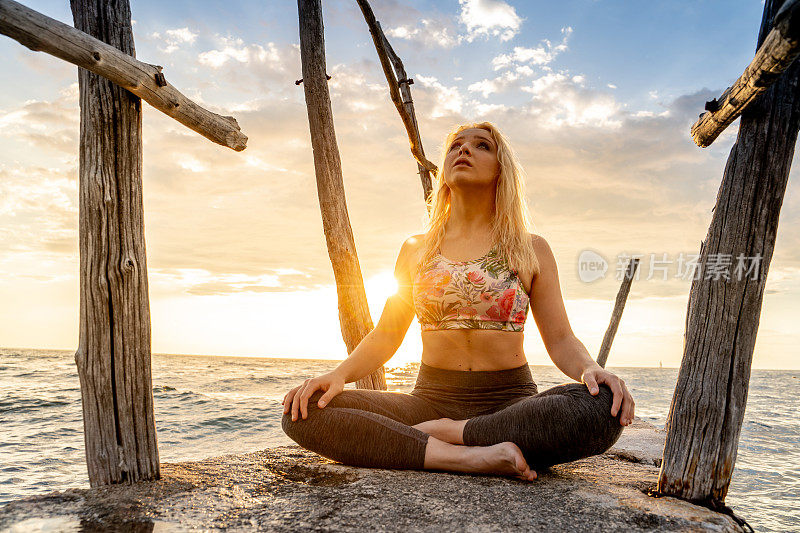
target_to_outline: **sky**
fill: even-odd
[[[414,82],[411,87],[424,148],[430,159],[438,162],[444,137],[455,124],[491,120],[509,139],[527,175],[527,199],[536,233],[547,238],[557,259],[562,291],[573,332],[596,357],[620,283],[619,269],[631,254],[641,255],[639,279],[634,280],[609,359],[609,366],[679,366],[691,275],[678,261],[697,254],[708,227],[727,156],[735,139],[738,120],[706,150],[694,146],[688,131],[705,104],[735,81],[753,56],[763,5],[760,1],[683,1],[630,3],[621,1],[371,0],[375,14]],[[339,329],[335,286],[322,228],[303,91],[296,2],[230,1],[132,1],[137,58],[163,67],[168,80],[190,98],[218,113],[235,116],[250,142],[240,154],[214,144],[144,104],[144,206],[154,353],[343,359],[347,353]],[[0,41],[0,347],[75,349],[78,341],[78,107],[77,68],[51,56],[31,51],[5,36]],[[426,214],[416,167],[361,12],[354,0],[323,1],[327,71],[350,218],[374,322],[394,286],[392,272],[402,241],[422,230]],[[794,326],[800,306],[800,198],[794,157],[763,302],[753,368],[799,368],[800,335]],[[416,319],[390,365],[420,360],[421,336]],[[524,348],[531,364],[551,364],[533,320],[528,319]],[[72,25],[68,1],[27,0],[25,6]],[[607,275],[588,281],[578,267],[594,253],[608,261]]]

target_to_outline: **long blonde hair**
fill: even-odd
[[[510,144],[503,134],[490,122],[463,124],[455,127],[447,136],[442,147],[442,153],[439,163],[439,175],[435,177],[433,189],[428,200],[428,210],[429,216],[425,230],[423,252],[418,267],[426,263],[434,256],[445,236],[445,225],[450,216],[451,188],[444,182],[444,163],[450,146],[457,135],[465,129],[479,128],[488,131],[496,143],[500,171],[496,186],[495,207],[495,215],[491,227],[491,240],[505,258],[512,270],[518,271],[527,264],[532,268],[534,275],[539,273],[539,263],[535,253],[530,235],[532,223],[525,201],[525,187],[523,170]]]

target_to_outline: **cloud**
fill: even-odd
[[[547,39],[543,40],[541,45],[534,48],[514,47],[513,52],[496,56],[492,61],[492,66],[494,70],[498,70],[524,64],[539,66],[546,65],[550,63],[561,53],[568,49],[567,42],[573,31],[572,27],[565,27],[561,29],[563,37],[561,42],[555,46]]]
[[[570,76],[563,72],[551,72],[535,79],[520,89],[533,97],[526,107],[526,111],[537,118],[540,125],[546,128],[560,128],[566,126],[578,126],[615,129],[620,127],[621,123],[619,115],[621,106],[612,95],[584,88],[582,76]]]
[[[179,49],[184,44],[194,44],[199,34],[193,32],[187,27],[170,29],[164,31],[163,35],[158,32],[154,32],[149,36],[153,39],[160,40],[166,45],[158,49],[165,53],[170,54]]]
[[[221,48],[207,51],[199,54],[198,59],[200,64],[214,68],[218,68],[224,65],[231,60],[244,64],[255,63],[277,66],[281,64],[281,56],[277,45],[272,42],[267,43],[266,48],[258,44],[245,45],[243,40],[239,38],[230,38],[217,36]]]
[[[507,41],[511,39],[519,32],[523,19],[517,15],[516,10],[509,4],[500,0],[459,0],[461,11],[458,21],[466,26],[467,30],[466,40],[470,42],[480,37],[497,37],[502,41]]]
[[[495,71],[501,71],[497,76],[491,79],[487,78],[469,85],[468,90],[472,92],[478,92],[485,98],[491,95],[520,89],[527,79],[534,77],[537,71],[551,72],[552,70],[548,65],[553,62],[557,55],[567,49],[567,41],[572,32],[572,27],[566,27],[561,30],[563,38],[559,44],[554,46],[549,40],[543,40],[543,44],[536,48],[514,47],[513,52],[498,55],[492,59],[492,66]],[[572,76],[575,83],[581,84],[585,81],[583,76]]]
[[[460,11],[457,17],[435,11],[423,14],[412,8],[397,9],[396,2],[390,2],[391,6],[381,6],[380,16],[384,18],[386,36],[410,41],[428,47],[451,49],[463,43],[482,38],[498,38],[502,41],[511,40],[519,31],[523,20],[511,5],[500,0],[459,0]]]
[[[458,45],[464,40],[464,36],[458,35],[454,26],[448,20],[425,18],[414,24],[408,24],[390,28],[385,32],[387,36],[412,41],[427,46],[433,46],[447,49],[452,48]]]

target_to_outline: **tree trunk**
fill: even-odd
[[[303,83],[308,114],[319,199],[325,236],[337,287],[340,325],[348,353],[352,353],[359,343],[373,329],[346,204],[340,159],[335,134],[331,105],[327,82],[322,12],[320,0],[298,0]],[[386,390],[384,368],[380,368],[356,383],[359,388]]]
[[[159,461],[154,420],[151,378],[149,301],[143,224],[141,102],[139,98],[98,75],[79,68],[80,110],[79,227],[80,235],[80,336],[76,359],[81,385],[87,464],[91,486],[159,478]],[[73,16],[77,28],[131,55],[135,54],[128,0],[71,0]]]
[[[715,506],[723,505],[733,470],[746,403],[753,352],[759,320],[764,287],[773,250],[780,212],[800,123],[800,62],[795,62],[780,79],[742,114],[737,141],[730,153],[707,236],[701,248],[698,265],[707,269],[696,271],[687,308],[684,354],[667,423],[667,434],[658,489],[662,493]],[[759,47],[768,32],[782,0],[767,0],[758,41]],[[754,274],[736,270],[741,253],[745,270],[760,262]],[[719,270],[726,271],[731,279],[725,280]]]

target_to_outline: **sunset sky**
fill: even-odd
[[[493,121],[509,138],[526,171],[534,231],[546,237],[555,253],[571,326],[592,355],[597,355],[618,288],[617,257],[641,253],[640,277],[633,285],[609,360],[609,366],[679,366],[690,278],[676,274],[678,256],[696,254],[708,228],[725,161],[735,138],[738,120],[707,150],[694,146],[688,131],[706,101],[718,95],[736,79],[753,56],[763,6],[760,1],[683,1],[630,3],[620,1],[374,0],[370,3],[410,76],[420,130],[427,155],[437,162],[445,134],[457,123],[479,120]],[[144,104],[144,204],[154,352],[341,359],[347,355],[339,330],[333,276],[322,229],[302,84],[296,2],[283,0],[224,2],[131,0],[138,59],[163,66],[167,79],[187,96],[218,113],[234,115],[250,141],[241,154],[216,145]],[[78,220],[77,175],[79,110],[76,67],[4,37],[0,39],[0,347],[75,349],[78,338]],[[426,215],[416,168],[402,124],[391,100],[366,24],[354,0],[324,0],[327,69],[350,217],[374,321],[391,291],[393,266],[403,240],[421,230]],[[796,155],[784,203],[764,300],[754,362],[754,368],[798,368],[800,300],[800,198]],[[606,278],[586,283],[578,277],[578,256],[589,249],[610,262]],[[25,5],[72,25],[68,1],[25,0]],[[532,364],[550,363],[532,317],[527,324],[526,351]],[[420,329],[415,320],[393,363],[420,360]],[[650,253],[669,261],[667,275],[650,275]]]

